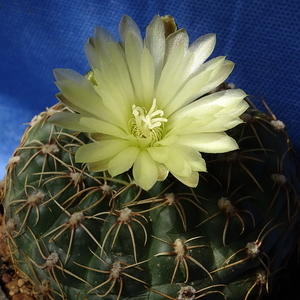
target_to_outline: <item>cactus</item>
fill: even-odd
[[[246,300],[257,299],[272,292],[272,285],[299,241],[299,199],[300,185],[296,157],[283,123],[274,116],[268,108],[268,113],[260,112],[247,97],[243,101],[251,106],[246,110],[245,104],[238,122],[226,129],[226,136],[237,143],[238,147],[229,151],[217,151],[213,153],[201,153],[207,169],[200,173],[196,184],[171,171],[163,178],[155,177],[155,182],[149,189],[145,180],[140,180],[132,168],[113,176],[107,169],[95,170],[93,163],[88,164],[78,161],[77,153],[97,138],[77,129],[67,129],[55,124],[59,115],[78,118],[78,114],[63,91],[59,96],[61,102],[33,118],[18,147],[9,161],[3,185],[3,202],[6,220],[5,231],[7,244],[15,270],[32,284],[32,293],[39,299],[85,299],[176,300],[211,299]],[[234,92],[230,85],[223,83],[213,90],[200,96],[199,102],[209,96]],[[174,23],[165,21],[166,31],[177,32]],[[95,83],[95,75],[93,70],[85,76],[90,82]],[[159,113],[159,122],[163,123],[163,115]]]
[[[278,127],[279,121],[255,109],[249,109],[242,117],[246,122],[228,132],[239,141],[240,149],[230,153],[215,155],[207,155],[208,173],[202,173],[198,186],[194,188],[187,187],[172,177],[158,183],[148,192],[143,191],[132,180],[132,175],[128,172],[112,179],[106,172],[91,173],[85,165],[74,162],[74,153],[81,144],[88,142],[88,138],[82,133],[69,131],[47,123],[47,118],[55,111],[64,108],[59,104],[33,119],[23,138],[20,146],[15,152],[9,163],[5,182],[6,190],[4,202],[6,219],[6,237],[15,267],[33,283],[34,291],[52,299],[196,299],[202,295],[231,299],[254,299],[270,290],[272,281],[295,245],[297,237],[299,183],[297,177],[294,154],[291,149],[286,131]]]

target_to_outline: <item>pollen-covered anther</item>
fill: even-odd
[[[110,277],[114,277],[112,278],[118,279],[120,276],[121,271],[122,273],[122,268],[120,262],[116,261],[117,262],[114,262],[112,266],[111,271]]]
[[[285,129],[285,125],[282,121],[278,120],[273,120],[270,122],[273,127],[278,130],[283,130]]]
[[[185,257],[185,256],[187,252],[187,248],[185,244],[183,243],[181,239],[176,239],[174,243],[174,251],[176,254],[177,255],[176,258],[180,260]]]
[[[196,291],[192,286],[182,286],[178,293],[178,300],[193,300],[195,299],[195,295]]]
[[[131,221],[132,217],[132,210],[127,207],[125,208],[121,210],[120,209],[120,214],[118,218],[118,222],[119,221],[123,223],[129,223]]]
[[[56,252],[52,252],[46,259],[45,267],[51,268],[55,267],[55,266],[59,261],[59,257],[57,253]]]
[[[287,178],[282,174],[272,174],[271,177],[274,181],[276,184],[283,185],[287,182]]]
[[[247,254],[253,258],[254,258],[258,255],[260,251],[259,247],[256,242],[249,242],[249,244],[248,242],[246,246],[247,252]]]
[[[19,157],[21,156],[15,156],[11,157],[8,161],[8,165],[10,166],[19,162],[21,158]]]
[[[69,224],[72,226],[74,226],[78,225],[81,220],[82,220],[84,216],[83,212],[76,212],[72,214],[69,220]]]
[[[42,145],[41,150],[43,154],[48,154],[55,153],[59,152],[59,149],[57,145],[55,144],[44,144],[46,145]]]
[[[28,196],[27,201],[28,204],[32,204],[33,205],[43,200],[46,195],[42,192],[40,191],[35,192],[37,193]]]
[[[235,209],[234,204],[233,206],[231,202],[228,198],[222,197],[218,200],[218,208],[219,206],[220,210],[224,210],[227,214],[233,215],[235,211]]]

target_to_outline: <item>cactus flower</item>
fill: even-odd
[[[52,115],[49,121],[62,127],[88,133],[91,141],[78,149],[75,156],[77,162],[87,163],[91,171],[107,171],[113,177],[132,168],[134,180],[143,190],[149,190],[157,181],[165,179],[169,173],[188,186],[195,187],[199,179],[199,172],[206,171],[206,164],[200,153],[222,153],[238,149],[236,141],[224,132],[243,122],[239,117],[248,107],[247,103],[243,100],[246,95],[242,90],[232,89],[211,94],[207,94],[225,80],[232,71],[234,64],[223,57],[217,57],[207,61],[215,46],[216,38],[214,34],[208,34],[198,38],[190,46],[188,34],[185,29],[178,30],[170,16],[166,17],[155,16],[147,28],[144,40],[136,23],[127,15],[121,19],[119,26],[120,41],[116,40],[111,33],[100,27],[96,27],[94,37],[90,38],[86,46],[86,53],[91,69],[91,76],[83,76],[70,69],[55,69],[56,84],[61,92],[58,99],[77,113],[59,112]]]

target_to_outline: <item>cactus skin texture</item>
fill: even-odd
[[[299,238],[299,198],[300,186],[296,160],[287,133],[272,113],[266,114],[252,107],[242,117],[245,122],[227,133],[239,142],[240,150],[220,155],[205,155],[209,172],[201,174],[199,185],[193,189],[185,186],[170,176],[163,182],[159,182],[148,192],[142,191],[132,180],[129,172],[112,179],[106,172],[90,173],[85,164],[75,164],[74,154],[80,145],[90,142],[84,133],[66,130],[47,123],[47,118],[56,111],[66,109],[59,103],[33,119],[8,165],[4,185],[5,192],[3,202],[6,220],[6,240],[15,269],[32,283],[34,295],[39,299],[90,299],[172,300],[215,299],[241,300],[260,299],[272,293],[274,280],[286,263]],[[222,88],[229,88],[224,83]]]

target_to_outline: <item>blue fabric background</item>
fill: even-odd
[[[300,2],[284,0],[261,0],[257,1],[245,0],[190,0],[186,1],[160,0],[69,0],[0,0],[0,181],[4,173],[7,162],[18,143],[25,128],[24,123],[30,122],[33,116],[56,102],[55,94],[57,90],[53,83],[54,79],[52,69],[59,67],[73,69],[83,74],[89,70],[83,48],[88,36],[92,36],[95,25],[103,26],[117,35],[118,23],[123,14],[128,14],[134,18],[143,31],[155,14],[170,14],[175,17],[179,26],[187,29],[192,41],[201,35],[211,32],[217,33],[217,45],[213,55],[225,55],[237,64],[229,80],[248,93],[258,98],[256,104],[262,109],[259,99],[262,95],[277,117],[286,124],[296,150],[300,153],[299,123],[300,93],[300,74],[299,69],[300,47]]]

